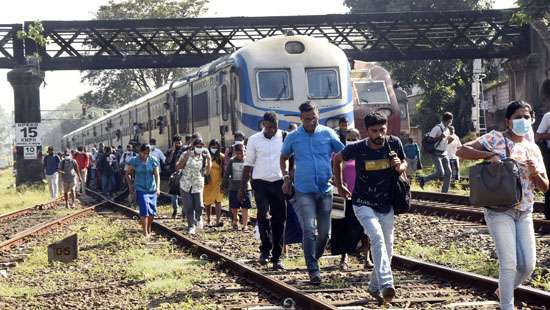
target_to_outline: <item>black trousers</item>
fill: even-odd
[[[254,179],[252,182],[257,210],[258,225],[261,241],[260,252],[268,257],[271,253],[273,263],[279,260],[282,252],[286,219],[286,204],[284,195],[282,191],[283,180],[273,182],[263,181],[265,180]]]
[[[547,176],[549,176],[550,170],[550,151],[545,149],[540,148],[543,156]],[[544,210],[545,218],[550,221],[550,190],[545,193],[545,206]]]

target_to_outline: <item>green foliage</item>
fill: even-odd
[[[520,9],[520,11],[513,14],[512,18],[512,22],[520,24],[526,24],[530,23],[534,19],[541,18],[545,20],[547,25],[550,23],[550,17],[543,15],[550,14],[550,2],[547,0],[517,0],[516,3]]]
[[[457,1],[445,0],[389,0],[345,0],[344,4],[350,8],[352,13],[363,13],[386,12],[415,11],[442,10],[458,10],[481,9],[490,7],[494,1],[490,0],[461,0]]]
[[[17,32],[17,38],[20,39],[29,39],[33,41],[40,47],[44,48],[49,42],[47,38],[43,35],[44,31],[44,28],[41,22],[42,21],[37,20],[35,21],[30,23],[27,31],[22,31],[22,30]]]
[[[129,102],[167,83],[176,77],[186,74],[190,70],[183,68],[176,68],[172,69],[137,69],[115,70],[93,70],[85,71],[82,80],[94,86],[94,90],[86,93],[79,98],[86,105],[108,108],[114,108]],[[145,19],[154,18],[158,19],[195,17],[205,12],[208,0],[136,0],[116,1],[112,0],[106,5],[101,6],[96,14],[96,18],[100,20],[109,19]],[[165,47],[160,49],[173,49],[173,42],[167,42]],[[122,34],[118,37],[123,38]],[[130,38],[126,41],[131,42]]]

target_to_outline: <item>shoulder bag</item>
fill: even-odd
[[[510,157],[510,151],[508,147],[508,139],[504,136],[505,142],[506,154],[506,158],[497,163],[493,163],[485,161],[470,168],[469,174],[470,186],[470,204],[479,207],[489,208],[498,211],[505,211],[515,207],[522,201],[523,195],[520,174],[520,170],[517,162]]]
[[[400,174],[392,168],[392,172],[393,179],[392,181],[391,192],[390,194],[395,215],[406,213],[410,211],[410,198],[411,200],[410,184],[405,171]],[[385,140],[388,150],[388,154],[390,159],[397,155],[391,148],[390,144],[389,139]]]

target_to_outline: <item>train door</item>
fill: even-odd
[[[230,100],[229,104],[230,110],[230,116],[231,130],[232,134],[239,130],[239,119],[240,115],[238,113],[237,108],[240,103],[239,98],[239,93],[238,76],[235,71],[231,73],[230,94]]]
[[[177,103],[178,125],[178,131],[180,135],[184,135],[190,133],[189,118],[189,96],[186,94],[182,96],[177,98]]]
[[[174,91],[168,94],[166,99],[169,106],[169,127],[167,133],[168,131],[168,145],[170,145],[172,141],[171,141],[173,136],[177,133],[176,106],[176,92]]]
[[[153,128],[152,119],[151,106],[151,102],[147,102],[147,104],[146,109],[147,109],[146,113],[147,115],[145,124],[148,131],[148,141],[150,141],[152,137],[152,126]]]

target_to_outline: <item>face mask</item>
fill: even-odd
[[[195,148],[194,151],[196,155],[200,155],[204,153],[204,148]]]
[[[233,143],[236,144],[244,144],[244,142],[239,140],[237,140]]]
[[[210,152],[213,154],[216,154],[218,151],[218,149],[216,148],[210,148]]]
[[[512,131],[515,135],[520,136],[524,136],[528,134],[531,127],[531,121],[527,119],[522,118],[520,119],[514,119],[512,122]]]

